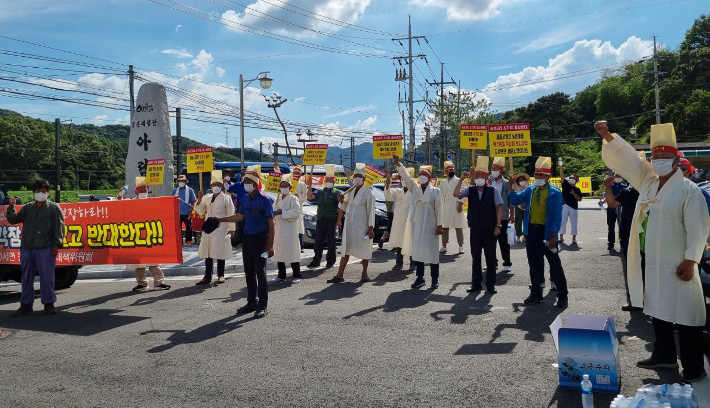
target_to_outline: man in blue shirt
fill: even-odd
[[[239,181],[229,182],[229,184],[225,184],[227,191],[231,193],[234,199],[235,207],[238,213],[240,206],[240,201],[242,197],[247,194],[244,188],[244,182],[241,180],[244,180],[244,171],[240,174]],[[242,244],[244,224],[244,220],[240,222],[237,222],[236,228],[235,235],[233,242],[238,249]]]
[[[267,258],[274,255],[273,247],[274,233],[275,233],[273,203],[271,199],[258,189],[260,174],[250,167],[246,172],[243,179],[243,184],[246,194],[239,198],[239,209],[237,214],[229,217],[217,218],[221,222],[237,222],[244,221],[242,248],[242,252],[248,296],[246,305],[237,309],[237,313],[241,314],[255,311],[254,318],[262,318],[266,316],[268,303],[268,285],[266,273],[266,266]]]
[[[607,208],[608,241],[608,250],[613,252],[616,239],[615,225],[617,224],[618,212],[616,208]],[[614,181],[611,187],[613,196],[617,196],[619,194],[629,186],[622,183],[623,179],[621,175],[617,173],[614,173]],[[602,198],[601,202],[605,202],[606,200]]]
[[[187,177],[184,175],[177,176],[178,188],[173,189],[172,196],[178,196],[179,201],[180,227],[184,224],[186,233],[185,234],[185,240],[187,245],[192,244],[193,235],[190,217],[190,214],[192,207],[196,201],[195,193],[193,189],[187,186]]]

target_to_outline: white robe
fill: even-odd
[[[344,196],[344,202],[340,204],[340,208],[345,212],[345,219],[344,230],[342,240],[342,254],[356,257],[356,258],[368,260],[372,258],[373,247],[372,249],[373,239],[364,239],[370,226],[374,229],[375,221],[375,198],[370,188],[362,186],[356,196],[354,189]]]
[[[700,262],[710,230],[710,216],[702,193],[694,183],[684,178],[680,171],[676,171],[659,191],[659,179],[648,162],[641,159],[629,144],[617,135],[613,141],[602,146],[603,161],[627,180],[640,194],[634,214],[629,241],[627,267],[631,305],[644,307],[644,313],[664,321],[690,326],[705,326],[705,302],[697,266],[691,281],[685,282],[675,275],[677,268],[685,259]],[[642,223],[648,214],[649,218],[645,240],[645,292],[641,273],[640,244],[639,233],[643,231]]]
[[[454,176],[450,180],[446,177],[440,180],[438,186],[442,193],[444,210],[443,215],[443,228],[468,228],[468,225],[466,215],[463,211],[459,213],[457,210],[457,205],[459,202],[464,203],[466,199],[460,199],[453,196],[454,191],[459,179],[458,177]]]
[[[236,231],[236,224],[232,222],[220,223],[220,226],[210,234],[202,233],[201,239],[198,251],[198,257],[205,259],[208,258],[225,260],[232,259],[232,251],[231,240],[227,235],[227,231]],[[194,208],[199,213],[204,214],[208,217],[226,217],[234,215],[235,211],[232,198],[224,193],[220,193],[215,199],[214,203],[212,203],[213,194],[204,195],[199,205],[197,203]]]
[[[412,195],[410,213],[410,230],[411,250],[406,254],[411,255],[413,261],[434,264],[439,264],[439,259],[437,227],[443,224],[443,198],[440,190],[432,185],[428,185],[424,193],[421,187],[412,177],[401,164],[397,169],[403,181],[403,185],[407,186]]]
[[[300,249],[298,225],[298,220],[302,218],[302,214],[299,200],[296,196],[289,194],[284,198],[280,193],[274,205],[274,210],[282,210],[282,214],[274,217],[275,229],[274,242],[273,246],[274,250],[274,255],[271,259],[276,262],[283,262],[288,264],[296,262],[300,262],[301,256]]]
[[[390,188],[386,190],[386,200],[394,203],[394,216],[391,231],[389,237],[389,247],[394,248],[403,248],[405,239],[405,233],[410,211],[410,199],[412,195],[408,190],[405,194],[404,188]]]
[[[307,200],[308,187],[301,179],[305,177],[302,175],[297,184],[295,192],[300,205],[301,214],[303,210],[303,203]],[[297,219],[298,227],[298,234],[304,234],[305,232],[303,217],[302,216]]]

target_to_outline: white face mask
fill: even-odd
[[[527,182],[525,181],[521,181],[518,183],[520,187],[525,187],[527,186]]]
[[[362,186],[364,182],[364,179],[360,177],[357,177],[353,179],[353,182],[355,186]]]
[[[614,179],[615,183],[620,183],[624,180],[621,178],[616,178]]]
[[[334,187],[334,183],[331,183],[329,182],[324,184],[325,188],[330,189],[332,189]]]
[[[398,183],[394,183],[396,184],[392,184],[391,183],[390,188],[402,188],[402,185]]]
[[[138,196],[138,198],[148,198],[148,193],[139,193]]]
[[[221,187],[217,186],[212,187],[211,189],[213,193],[214,194],[218,194],[222,191]]]
[[[178,186],[181,188],[185,187],[186,184],[184,182],[180,182],[179,181]]]
[[[576,179],[570,179],[567,181],[571,184],[570,185],[574,186],[576,183]]]
[[[232,180],[231,179],[231,176],[225,176],[224,179],[228,181]]]
[[[493,170],[492,172],[491,170],[491,175],[493,178],[497,178],[500,174],[500,171],[497,171]]]
[[[284,195],[286,195],[290,193],[290,189],[288,188],[280,188],[281,193]]]
[[[674,159],[652,159],[651,163],[653,167],[654,171],[657,175],[662,177],[667,175],[673,171],[673,163]]]
[[[48,194],[43,192],[37,192],[39,193],[34,193],[35,200],[39,202],[43,202],[47,200],[48,196]]]
[[[247,193],[250,193],[254,191],[254,185],[250,183],[246,183],[245,185],[244,183],[244,188]]]
[[[545,185],[546,181],[545,179],[541,179],[537,178],[539,179],[535,179],[535,182],[534,180],[536,186],[541,187]]]
[[[418,178],[420,185],[426,184],[429,180],[429,177],[428,177],[424,175],[420,175]]]
[[[485,179],[481,178],[476,178],[475,181],[475,183],[477,187],[481,187],[485,185]]]

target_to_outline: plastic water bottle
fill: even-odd
[[[124,186],[119,190],[118,195],[122,197],[126,194],[128,190],[128,185]]]
[[[582,395],[582,404],[583,408],[594,408],[592,389],[592,384],[589,378],[589,374],[584,374],[582,383],[581,381]]]
[[[671,401],[668,395],[668,384],[664,384],[662,387],[659,398],[658,398],[660,403],[664,404],[668,403],[669,405]]]
[[[558,160],[558,164],[560,168],[561,167],[563,166],[563,161],[560,157]]]

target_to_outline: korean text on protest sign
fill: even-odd
[[[303,158],[303,165],[324,165],[327,153],[328,144],[307,144],[305,150]]]
[[[151,159],[153,160],[148,160],[147,164],[146,183],[149,185],[159,185],[163,184],[163,180],[165,167],[165,159]]]
[[[84,203],[61,204],[65,222],[64,241],[57,257],[57,265],[122,264],[146,264],[183,263],[181,231],[178,221],[178,197],[160,197],[140,200],[107,201]],[[5,217],[7,206],[0,206],[0,263],[19,264],[22,224],[10,225]]]
[[[366,167],[365,180],[364,182],[365,186],[369,187],[376,183],[386,176],[386,172],[374,166],[368,164]]]
[[[280,192],[281,173],[269,172],[267,180],[265,184],[264,183],[264,188],[266,192],[276,193],[279,194]]]
[[[460,149],[478,149],[485,150],[487,147],[487,125],[475,124],[460,124]]]
[[[530,134],[530,127],[529,123],[517,123],[515,124],[505,124],[489,125],[489,132],[491,145],[490,150],[490,155],[503,157],[532,156],[532,148]]]
[[[212,147],[201,147],[197,148],[191,148],[187,149],[187,173],[211,172],[213,169],[213,156]]]
[[[375,135],[373,138],[373,155],[374,159],[390,159],[395,153],[399,156],[403,156],[403,139],[402,135]]]

